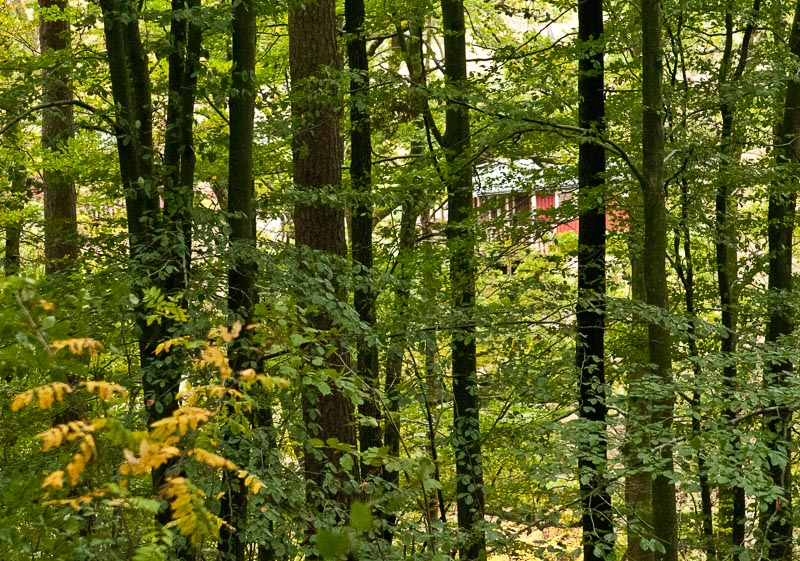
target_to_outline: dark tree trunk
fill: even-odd
[[[336,259],[347,255],[344,224],[344,211],[342,204],[325,202],[309,202],[303,195],[326,189],[336,192],[341,183],[341,162],[339,128],[339,112],[336,106],[336,86],[326,80],[325,68],[338,68],[340,64],[337,51],[335,1],[331,0],[317,0],[300,4],[291,4],[289,16],[290,67],[292,89],[293,155],[293,177],[295,185],[301,193],[294,210],[295,239],[302,256],[309,250],[320,252]],[[304,419],[308,436],[326,442],[333,437],[345,445],[356,446],[355,416],[352,401],[332,382],[331,393],[323,394],[313,384],[302,388]],[[308,501],[320,511],[331,501],[346,510],[350,497],[344,485],[354,474],[342,469],[335,470],[342,452],[326,447],[319,451],[307,443],[304,456]],[[330,311],[321,309],[308,318],[310,324],[322,334],[329,333],[335,322]],[[326,359],[328,367],[340,371],[349,367],[346,349],[338,341],[332,341],[339,348]],[[347,299],[335,275],[327,277],[338,300]],[[329,483],[322,484],[332,469],[339,487],[334,491]],[[325,275],[325,273],[306,269],[308,275]]]
[[[229,127],[228,212],[227,217],[230,229],[228,264],[228,306],[233,319],[243,324],[242,332],[230,348],[230,363],[234,372],[258,366],[251,349],[251,332],[244,327],[252,323],[257,296],[256,285],[257,270],[256,249],[256,216],[253,167],[254,116],[255,112],[256,20],[254,0],[235,0],[233,4],[231,93],[229,101]],[[218,548],[222,561],[244,561],[246,543],[244,539],[248,500],[244,482],[233,474],[225,473],[223,482],[224,492],[221,503],[221,516],[225,524],[221,528]],[[248,454],[241,437],[226,438],[228,453],[241,466],[247,466]]]
[[[736,110],[734,101],[723,92],[725,86],[738,86],[747,63],[750,43],[754,29],[755,19],[760,10],[760,0],[754,0],[752,16],[743,33],[738,62],[731,76],[733,45],[733,21],[732,4],[727,7],[725,15],[725,41],[719,76],[721,131],[720,150],[722,158],[721,180],[717,187],[715,202],[716,266],[723,332],[720,338],[720,349],[724,356],[723,377],[728,398],[724,414],[726,419],[732,423],[740,411],[735,396],[738,376],[735,356],[738,340],[738,295],[735,285],[738,274],[736,204],[732,197],[732,187],[731,183],[732,171],[739,163],[740,151],[734,140]],[[746,515],[745,506],[745,491],[741,485],[725,486],[720,489],[720,526],[729,529],[731,536],[730,544],[736,548],[744,548]],[[740,438],[732,436],[731,448],[738,453],[741,447]],[[741,471],[741,461],[734,455],[734,470]]]
[[[688,218],[689,208],[689,194],[688,183],[685,177],[680,177],[681,191],[681,218],[679,226],[675,228],[674,247],[674,266],[684,289],[684,299],[687,315],[689,319],[686,334],[694,379],[694,387],[690,405],[693,409],[691,423],[692,436],[701,439],[703,431],[700,408],[702,396],[701,388],[702,372],[699,349],[697,343],[697,333],[696,324],[698,320],[695,305],[694,265],[690,230]],[[703,541],[707,561],[716,558],[713,529],[713,508],[706,456],[702,449],[697,456],[698,472],[698,479],[701,497],[701,522]],[[684,252],[681,257],[681,244]]]
[[[3,265],[4,274],[6,277],[19,274],[21,256],[20,256],[23,222],[18,216],[14,216],[5,222],[5,251]],[[24,170],[17,166],[13,166],[8,171],[11,182],[10,200],[7,209],[15,215],[24,209],[24,202],[28,195],[26,191],[26,178]]]
[[[169,223],[165,223],[161,214],[158,186],[154,172],[153,115],[148,59],[140,34],[138,0],[100,0],[113,97],[115,104],[115,130],[121,178],[125,195],[130,255],[130,270],[134,288],[141,301],[145,290],[151,287],[166,292],[166,283],[158,276],[165,264],[178,262],[171,255],[171,247],[161,245],[165,239],[176,239]],[[171,332],[172,324],[166,317],[160,322],[147,322],[145,311],[141,303],[136,315],[143,395],[148,425],[172,415],[179,405],[176,400],[182,369],[156,356],[156,347]],[[169,462],[152,471],[153,490],[160,492],[175,464]],[[171,520],[171,510],[166,509],[157,515],[158,522],[165,524]],[[180,275],[185,279],[188,272],[188,244],[183,259],[187,272]],[[180,559],[186,558],[186,551],[178,547],[174,553]]]
[[[663,60],[661,34],[661,0],[641,0],[642,37],[642,103],[643,107],[642,130],[643,166],[641,184],[643,194],[645,239],[644,270],[648,305],[668,311],[668,298],[666,268],[667,224],[663,172],[664,146],[662,84]],[[655,561],[677,561],[677,524],[675,486],[670,475],[674,467],[673,454],[671,445],[674,402],[674,391],[672,384],[670,332],[662,322],[651,320],[648,325],[649,342],[648,346],[649,360],[660,389],[652,397],[651,421],[657,433],[653,443],[659,450],[653,482],[653,537],[658,540],[665,550],[655,552]]]
[[[172,0],[172,15],[170,33],[171,48],[168,58],[168,87],[167,116],[165,129],[163,211],[166,229],[171,238],[166,241],[171,262],[165,288],[168,294],[173,295],[183,293],[188,286],[191,258],[193,191],[195,161],[193,138],[194,110],[202,35],[201,27],[198,21],[200,0]]]
[[[456,325],[451,332],[452,370],[454,405],[454,433],[453,444],[456,462],[457,525],[467,534],[458,555],[462,561],[486,560],[486,539],[481,525],[484,519],[484,498],[479,415],[480,408],[476,361],[476,349],[474,319],[476,268],[474,251],[476,242],[472,209],[472,166],[470,160],[470,118],[467,108],[456,99],[462,95],[468,83],[465,32],[465,12],[462,0],[442,0],[442,15],[444,42],[445,75],[451,94],[446,106],[446,129],[444,137],[447,163],[446,177],[448,218],[446,232],[448,253],[450,260],[450,294]]]
[[[377,421],[374,425],[361,423],[359,427],[359,443],[362,453],[371,448],[380,448],[382,444],[381,412],[377,394],[380,388],[378,347],[370,342],[369,331],[374,330],[376,321],[376,293],[371,284],[371,272],[373,265],[373,247],[372,242],[373,212],[371,199],[371,127],[369,105],[369,68],[366,41],[364,0],[345,0],[345,31],[347,35],[347,51],[350,74],[350,141],[351,147],[350,176],[355,198],[351,217],[352,257],[359,267],[357,285],[354,296],[354,307],[367,331],[359,340],[357,351],[357,376],[364,383],[366,396],[358,411],[362,417]],[[361,476],[365,481],[380,474],[380,468],[361,463]]]
[[[76,188],[68,174],[56,166],[45,164],[42,175],[44,200],[45,236],[45,270],[48,275],[67,269],[77,256],[79,250],[77,225]],[[39,31],[41,52],[52,59],[42,74],[42,103],[67,102],[72,100],[72,92],[69,85],[68,68],[70,45],[70,24],[65,12],[68,6],[68,0],[39,0],[40,9],[47,11],[40,16]],[[73,137],[73,110],[71,105],[66,104],[44,110],[42,114],[42,145],[45,152],[57,157],[63,150],[65,144]]]
[[[611,499],[605,474],[608,451],[604,339],[605,331],[605,298],[606,283],[605,258],[606,216],[601,192],[606,166],[605,148],[593,142],[581,142],[579,149],[578,182],[579,186],[578,295],[577,307],[576,363],[579,374],[579,416],[585,423],[585,439],[581,441],[578,471],[581,492],[584,560],[601,561],[613,557],[614,532],[612,520]],[[579,60],[578,88],[579,96],[579,127],[602,133],[605,127],[604,80],[604,47],[598,42],[603,41],[603,0],[584,0],[578,4],[579,40],[587,42]]]
[[[792,290],[792,252],[798,170],[800,162],[800,81],[792,75],[787,83],[782,120],[777,132],[776,145],[780,147],[776,154],[777,164],[781,167],[782,179],[770,185],[768,210],[769,290],[769,318],[766,335],[766,342],[780,348],[783,338],[793,332],[795,323],[794,315],[785,300]],[[770,405],[778,410],[766,417],[767,441],[771,451],[768,461],[770,476],[775,486],[780,489],[778,496],[766,501],[763,523],[763,532],[770,561],[788,560],[792,558],[793,541],[792,468],[792,404],[781,397],[772,399]],[[770,390],[778,392],[789,387],[794,367],[790,359],[776,359],[766,365],[765,384]],[[789,47],[794,58],[800,57],[800,2],[796,2]]]

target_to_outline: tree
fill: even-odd
[[[345,257],[347,252],[344,224],[344,211],[340,202],[329,200],[338,194],[341,184],[341,157],[339,129],[339,112],[336,106],[336,87],[326,73],[339,67],[336,34],[335,2],[331,0],[317,0],[303,4],[291,3],[289,13],[289,32],[293,130],[292,134],[293,180],[299,196],[294,208],[295,241],[303,269],[308,276],[330,286],[330,297],[334,303],[345,299],[342,286],[334,272],[338,259]],[[318,383],[309,382],[302,387],[303,417],[308,437],[318,439],[324,443],[321,450],[306,441],[303,457],[309,503],[322,513],[325,502],[332,499],[346,510],[351,494],[347,486],[352,474],[346,463],[341,463],[341,470],[336,467],[343,456],[341,448],[333,445],[356,446],[355,418],[353,402],[332,378],[327,392],[320,391]],[[349,366],[347,351],[337,340],[334,310],[302,299],[301,307],[306,309],[308,323],[323,339],[332,338],[333,351],[325,356],[325,365],[333,377],[345,374]],[[329,266],[316,267],[306,259],[325,259]],[[335,488],[325,482],[327,475],[333,473],[337,481]]]
[[[769,288],[769,320],[767,326],[766,341],[779,348],[785,337],[794,330],[794,318],[790,309],[781,302],[785,295],[792,293],[792,253],[796,198],[796,191],[790,184],[796,176],[796,167],[800,162],[800,82],[792,75],[787,82],[783,106],[783,113],[776,131],[776,162],[779,167],[780,179],[770,186],[768,212]],[[768,462],[772,482],[779,491],[778,497],[767,499],[763,522],[765,539],[769,560],[790,560],[792,556],[792,538],[793,534],[791,436],[792,406],[779,395],[770,399],[770,406],[775,411],[766,417],[767,441],[771,453]],[[768,362],[764,380],[767,387],[779,393],[785,388],[793,367],[792,360],[780,356]],[[794,17],[788,44],[791,56],[800,58],[800,1],[795,6]]]
[[[578,474],[581,488],[584,560],[589,561],[608,559],[613,549],[614,535],[610,494],[605,475],[605,464],[607,460],[605,350],[605,250],[606,222],[602,190],[606,165],[604,147],[586,138],[579,147],[578,176],[579,187],[578,286],[576,352],[576,364],[579,374],[579,415],[587,424],[578,462]],[[603,5],[602,0],[587,1],[578,4],[579,38],[584,48],[579,60],[578,87],[579,97],[579,126],[601,136],[605,132]]]
[[[641,0],[642,43],[642,172],[640,180],[644,206],[644,270],[647,304],[655,310],[669,310],[666,267],[666,255],[667,227],[663,172],[664,150],[664,137],[662,115],[662,73],[663,69],[661,33],[662,10],[660,0]],[[672,479],[673,463],[671,440],[674,403],[671,366],[671,337],[667,326],[658,318],[648,319],[649,361],[659,385],[657,393],[652,399],[651,419],[653,424],[660,431],[654,443],[659,446],[652,490],[653,536],[661,544],[655,558],[659,561],[677,561],[677,526],[675,485]]]
[[[66,13],[68,6],[68,0],[40,0],[40,12],[39,37],[41,51],[47,60],[42,83],[42,104],[60,104],[44,110],[42,114],[42,143],[47,160],[42,175],[45,216],[45,250],[46,270],[50,275],[67,268],[77,256],[79,251],[75,186],[68,174],[57,161],[73,134],[73,108],[67,102],[72,101],[72,92],[69,83],[69,55],[71,51],[70,38],[70,23]]]
[[[453,439],[456,464],[456,490],[458,525],[467,535],[458,552],[462,561],[476,561],[486,558],[486,544],[484,531],[481,525],[484,519],[484,500],[480,426],[480,408],[476,358],[476,337],[474,319],[476,267],[474,254],[476,242],[472,212],[472,169],[470,149],[470,119],[467,107],[460,103],[468,86],[464,6],[461,0],[443,0],[441,5],[444,38],[445,78],[452,92],[446,106],[446,127],[444,137],[444,145],[448,167],[446,173],[448,219],[446,232],[449,261],[449,286],[455,324],[451,331],[453,395]]]
[[[254,116],[255,112],[256,22],[255,3],[251,0],[233,1],[231,87],[229,103],[228,199],[227,218],[230,229],[228,267],[228,306],[233,320],[244,328],[230,349],[232,372],[240,372],[247,368],[257,368],[258,364],[251,349],[252,337],[248,326],[253,323],[255,306],[258,300],[257,285],[255,188],[253,173]],[[224,474],[225,494],[221,503],[221,515],[226,524],[220,530],[219,552],[223,560],[244,561],[247,543],[243,535],[247,513],[247,491],[244,482],[232,474]],[[248,443],[239,436],[226,434],[229,453],[242,465],[246,465]]]

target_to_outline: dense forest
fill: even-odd
[[[0,558],[7,560],[479,560],[790,561],[797,552],[795,409],[800,402],[798,320],[800,297],[794,290],[795,207],[800,178],[800,0],[577,0],[288,0],[284,2],[249,0],[4,0],[0,18],[0,256]]]

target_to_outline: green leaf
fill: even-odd
[[[339,531],[335,531],[323,528],[318,530],[317,535],[317,549],[321,557],[325,559],[340,559],[345,558],[350,549],[349,541],[346,535]]]
[[[356,530],[364,532],[369,531],[372,527],[372,515],[370,505],[357,501],[356,501],[351,504],[350,511],[350,526]]]

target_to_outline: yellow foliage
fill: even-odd
[[[243,470],[238,473],[240,478],[244,479],[244,483],[247,488],[249,488],[252,494],[258,494],[261,489],[265,487],[264,483],[254,475],[250,474]]]
[[[173,412],[172,416],[154,422],[151,426],[153,430],[152,437],[157,440],[164,440],[175,433],[176,429],[180,435],[185,435],[189,429],[196,429],[201,422],[206,422],[212,415],[211,411],[203,408],[195,407],[183,407]]]
[[[216,346],[208,346],[203,349],[201,353],[201,357],[196,363],[196,367],[199,368],[214,366],[219,369],[221,378],[224,380],[229,378],[232,374],[232,370],[229,365],[228,360],[221,348]]]
[[[238,373],[239,381],[250,386],[258,382],[265,390],[271,390],[276,388],[285,389],[289,387],[289,382],[284,378],[273,376],[269,376],[262,374],[258,374],[253,368],[248,368]]]
[[[214,339],[219,338],[226,343],[229,343],[239,336],[243,327],[241,321],[237,321],[232,324],[230,328],[222,325],[212,329],[209,332],[209,338]]]
[[[96,430],[95,424],[81,421],[73,421],[68,423],[59,425],[36,436],[42,441],[42,447],[44,451],[59,447],[64,441],[71,441],[82,438],[78,451],[73,455],[72,459],[65,469],[72,486],[76,486],[86,466],[96,455],[96,443],[91,433]],[[63,488],[64,472],[59,470],[50,474],[42,484],[42,488],[50,487],[56,490]]]
[[[59,425],[41,433],[36,437],[42,441],[42,449],[45,451],[58,447],[65,441],[72,441],[78,438],[90,436],[89,433],[94,432],[97,428],[96,423],[88,423],[81,421],[71,421],[71,422]]]
[[[176,528],[180,533],[188,538],[194,547],[198,547],[207,539],[216,539],[223,521],[208,510],[205,504],[206,497],[203,492],[192,485],[187,479],[180,477],[168,478],[165,490],[173,512],[173,520],[166,525]]]
[[[65,393],[71,393],[72,389],[70,385],[63,382],[55,382],[27,390],[17,395],[12,403],[12,411],[15,412],[27,405],[33,400],[34,396],[37,396],[39,408],[43,410],[49,409],[57,401],[62,401]]]
[[[181,344],[186,341],[190,340],[190,336],[183,336],[181,337],[173,338],[163,342],[158,345],[155,350],[155,354],[158,355],[164,352],[169,352],[173,346]]]
[[[64,482],[64,470],[57,470],[59,471],[52,472],[43,482],[41,486],[42,489],[51,488],[54,490],[59,490],[63,488]]]
[[[66,347],[72,354],[79,355],[86,353],[91,357],[95,356],[102,347],[102,344],[98,341],[92,338],[75,338],[71,339],[68,339],[56,341],[50,344],[51,349],[56,351]]]
[[[126,461],[119,468],[121,475],[127,475],[140,474],[147,473],[159,467],[171,459],[180,456],[180,449],[175,445],[177,442],[177,437],[173,437],[163,441],[146,439],[141,441],[139,447],[138,456],[133,452],[127,449],[123,451]]]
[[[96,393],[101,400],[106,401],[111,400],[114,396],[115,392],[123,396],[127,395],[127,391],[123,386],[113,383],[101,381],[88,381],[83,384],[89,393]]]
[[[194,456],[196,460],[213,468],[221,468],[233,471],[238,471],[238,467],[231,461],[221,456],[203,449],[197,448],[188,451],[190,455]]]

